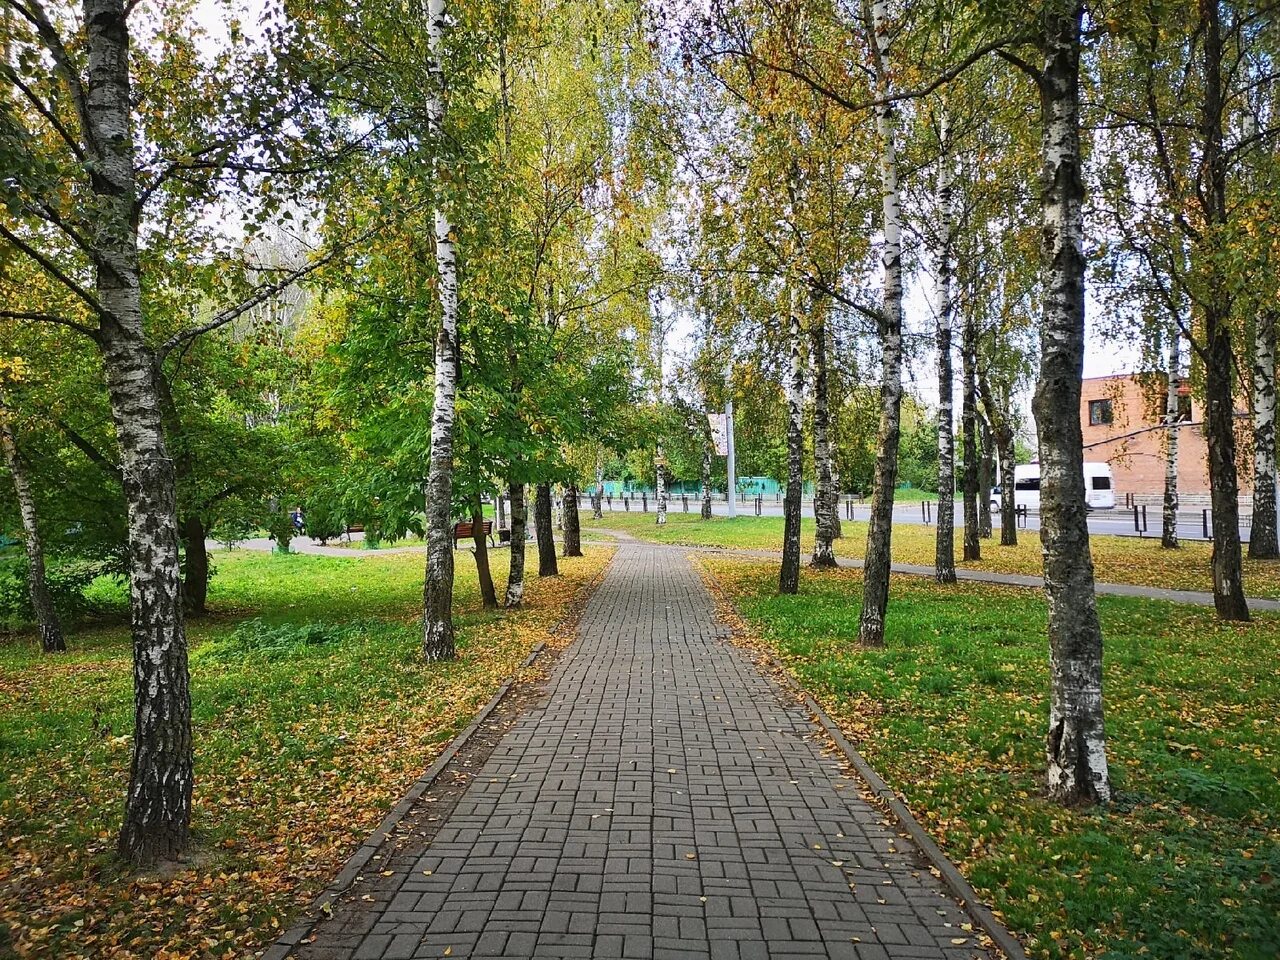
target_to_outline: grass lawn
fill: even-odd
[[[30,637],[11,638],[0,650],[0,955],[76,957],[237,957],[273,939],[295,911],[311,900],[451,737],[461,730],[528,653],[569,610],[573,597],[606,563],[610,551],[595,548],[585,558],[561,560],[562,578],[530,581],[519,615],[480,612],[474,566],[467,554],[458,554],[456,596],[461,656],[451,664],[426,664],[417,657],[424,560],[415,554],[342,558],[238,552],[214,554],[217,572],[210,589],[211,616],[190,624],[196,779],[193,825],[197,843],[190,863],[166,876],[136,877],[123,873],[112,852],[128,773],[132,719],[131,656],[127,631],[121,623],[76,629],[69,637],[70,654],[42,658]],[[493,552],[496,579],[505,582],[507,551]],[[107,601],[117,586],[99,590]]]
[[[1280,948],[1280,618],[1263,614],[1250,626],[1219,623],[1210,609],[1105,596],[1098,603],[1107,643],[1105,683],[1110,761],[1118,801],[1107,810],[1065,810],[1043,800],[1047,675],[1044,601],[1028,590],[965,583],[944,588],[919,577],[894,578],[886,649],[866,651],[855,644],[862,586],[860,571],[840,570],[802,577],[799,596],[776,597],[776,564],[706,555],[698,561],[738,604],[750,635],[780,658],[792,675],[823,704],[977,888],[1039,958],[1238,958],[1274,960]]]
[[[1178,551],[1163,550],[1157,539],[1096,535],[1090,539],[1097,580],[1183,590],[1211,591],[1210,544],[1185,542]],[[697,546],[781,550],[783,520],[779,517],[716,517],[704,522],[697,513],[672,512],[663,528],[656,525],[653,514],[606,512],[602,521],[592,521],[588,512],[583,515],[583,530],[599,527],[617,529],[650,541]],[[1020,531],[1017,547],[1000,547],[998,537],[982,542],[983,560],[969,563],[961,562],[962,534],[958,528],[955,546],[957,567],[969,569],[1038,576],[1043,573],[1039,533]],[[903,523],[893,527],[893,557],[896,562],[933,566],[935,554],[935,528]],[[1244,580],[1247,596],[1280,600],[1280,562],[1244,558]],[[865,552],[866,522],[843,522],[843,537],[834,544],[837,555],[861,559]],[[812,549],[814,524],[810,517],[802,522],[802,545],[806,558]]]

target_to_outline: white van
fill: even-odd
[[[1084,474],[1086,505],[1088,509],[1113,509],[1116,505],[1111,467],[1106,463],[1084,462]],[[1040,467],[1038,463],[1015,466],[1015,506],[1038,512],[1040,508]],[[993,512],[999,512],[1001,488],[997,486],[992,491],[991,507]]]

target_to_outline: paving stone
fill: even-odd
[[[422,857],[389,858],[384,867],[398,872],[385,895],[346,905],[341,924],[317,926],[315,942],[296,948],[298,958],[348,960],[442,956],[484,958],[719,958],[745,960],[820,957],[868,960],[934,956],[960,959],[986,956],[977,947],[956,949],[949,940],[966,916],[920,864],[918,852],[897,836],[830,755],[806,711],[733,646],[704,584],[681,552],[625,541],[581,618],[578,639],[556,664],[543,704],[530,709],[506,732]]]

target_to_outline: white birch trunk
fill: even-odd
[[[655,521],[657,525],[665,525],[667,521],[667,494],[665,478],[665,459],[662,446],[660,445],[656,449],[655,464],[655,496],[656,516]]]
[[[441,326],[436,342],[430,459],[427,488],[426,575],[424,592],[423,653],[427,660],[449,660],[455,657],[455,639],[452,610],[454,564],[451,537],[453,453],[457,360],[458,283],[453,229],[442,200],[438,200],[434,215],[437,268],[441,306]],[[433,164],[436,181],[442,180],[443,168],[439,155],[445,141],[443,130],[445,115],[443,59],[443,39],[446,26],[445,0],[428,0],[427,19],[431,88],[427,108],[435,157]]]
[[[1049,728],[1046,745],[1048,793],[1062,804],[1107,803],[1111,796],[1105,745],[1102,687],[1102,634],[1097,614],[1084,489],[1082,435],[1079,416],[1085,325],[1084,190],[1080,144],[1079,66],[1081,49],[1082,6],[1065,13],[1051,12],[1044,17],[1044,64],[1041,82],[1042,112],[1042,244],[1044,288],[1040,374],[1032,404],[1038,426],[1041,473],[1041,527],[1050,652]]]
[[[1248,555],[1255,559],[1274,559],[1280,555],[1280,546],[1277,542],[1276,383],[1276,340],[1275,313],[1265,309],[1259,312],[1255,320],[1255,339],[1252,369],[1254,409],[1254,482],[1252,522]]]
[[[784,498],[784,528],[782,561],[780,571],[779,592],[783,594],[795,594],[798,590],[801,555],[801,508],[803,488],[803,393],[804,375],[802,359],[802,335],[794,294],[791,290],[788,299],[788,358],[786,388],[787,414],[787,483]]]
[[[827,331],[823,304],[815,301],[810,330],[810,350],[813,372],[814,406],[813,422],[814,438],[815,489],[814,493],[815,537],[811,566],[820,567],[833,567],[837,565],[832,544],[837,535],[837,494],[835,488],[834,458],[830,433],[830,397],[827,349]]]
[[[940,150],[937,189],[937,246],[935,274],[936,347],[937,351],[939,404],[938,419],[938,510],[936,526],[935,577],[939,583],[956,583],[954,556],[955,445],[954,432],[952,347],[952,324],[954,311],[952,254],[953,188],[953,163],[950,151],[950,124],[945,104],[941,111],[939,141]]]
[[[34,493],[30,484],[25,462],[18,448],[5,400],[0,397],[0,446],[13,483],[24,535],[24,547],[28,562],[27,575],[29,596],[35,621],[41,640],[41,650],[46,653],[62,652],[67,649],[60,619],[55,609],[47,587],[45,559]]]
[[[1180,342],[1180,332],[1175,321],[1171,326],[1168,337],[1167,367],[1165,477],[1162,524],[1162,548],[1177,549],[1180,545],[1177,527],[1177,514],[1179,507],[1179,451],[1180,417],[1178,387],[1181,369]]]
[[[882,356],[881,409],[871,511],[864,571],[864,599],[860,622],[860,641],[867,646],[883,646],[889,587],[893,509],[898,468],[902,382],[902,325],[901,212],[896,151],[896,129],[893,105],[883,102],[876,108],[883,200],[883,292],[879,328]],[[883,101],[889,94],[887,60],[890,35],[886,0],[871,0],[868,20],[874,33],[872,49],[877,97]]]

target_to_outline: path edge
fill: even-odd
[[[324,907],[336,902],[350,887],[378,850],[419,799],[424,796],[442,772],[499,705],[517,681],[519,672],[533,665],[545,648],[547,641],[541,641],[533,647],[514,675],[508,677],[467,727],[451,741],[422,776],[411,786],[376,828],[347,860],[337,875],[304,912],[303,918],[295,923],[271,944],[261,956],[261,960],[283,960],[314,928]]]
[[[758,644],[752,644],[750,649],[768,662],[773,671],[800,697],[818,724],[849,761],[871,792],[894,816],[938,874],[943,883],[965,911],[1009,960],[1029,960],[1020,942],[983,902],[972,886],[914,816],[908,807],[867,761],[813,696],[795,679],[782,661]],[[734,631],[746,624],[737,605],[713,575],[701,567],[702,580],[710,582],[719,600],[734,613],[739,625],[727,624]]]
[[[337,875],[303,912],[302,916],[258,955],[260,960],[287,960],[292,950],[319,924],[324,906],[333,904],[347,891],[396,827],[427,792],[453,759],[493,713],[520,679],[522,673],[536,662],[547,646],[548,640],[536,644],[513,674],[507,677],[468,726],[450,742],[426,771],[406,792],[376,828],[347,860]],[[616,549],[595,576],[584,585],[564,616],[546,630],[548,637],[553,638],[575,631],[583,609],[612,566],[617,554]]]

